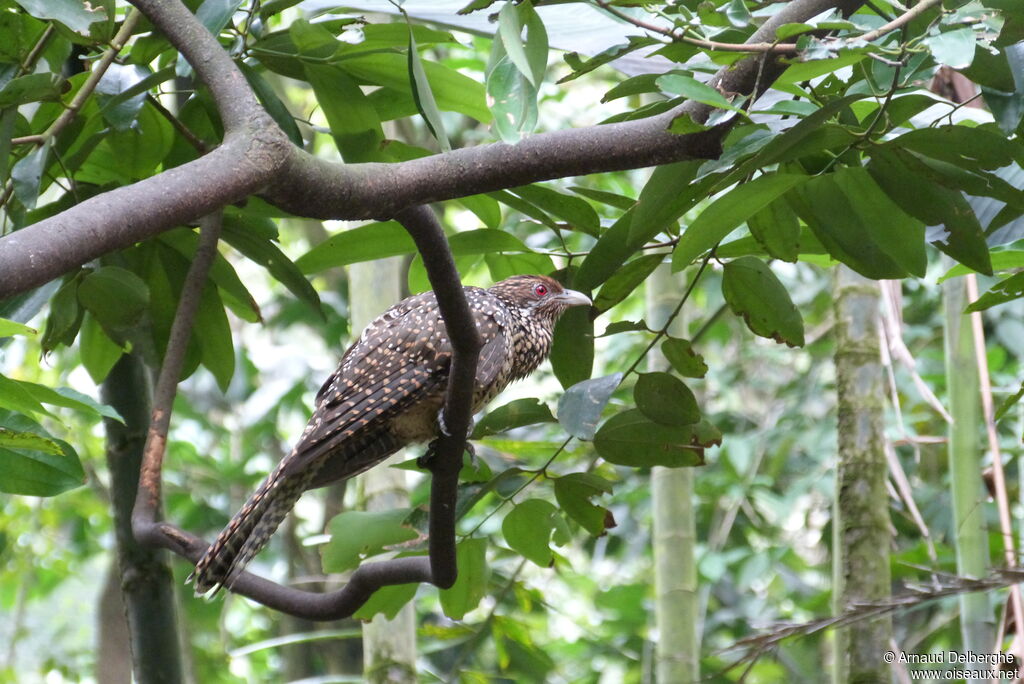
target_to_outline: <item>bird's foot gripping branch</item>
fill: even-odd
[[[508,383],[533,371],[549,352],[555,322],[568,307],[590,305],[590,299],[545,276],[514,276],[488,289],[462,287],[439,222],[428,207],[416,207],[397,216],[419,247],[434,290],[402,301],[376,319],[345,354],[340,366],[317,394],[317,407],[296,447],[289,453],[211,545],[158,520],[162,461],[173,397],[199,295],[215,251],[220,223],[219,215],[203,221],[201,250],[188,276],[189,287],[183,292],[158,386],[133,522],[139,540],[169,549],[197,563],[193,577],[198,594],[217,590],[222,586],[282,611],[310,619],[334,619],[353,614],[378,587],[424,581],[446,589],[457,579],[455,556],[455,503],[462,451],[473,451],[466,440],[472,412],[498,394]],[[247,573],[243,568],[263,546],[305,490],[362,472],[411,442],[433,439],[422,463],[432,473],[428,556],[395,559],[360,566],[344,589],[323,595],[280,586]]]

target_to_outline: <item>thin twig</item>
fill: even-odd
[[[217,212],[201,219],[199,242],[180,295],[178,307],[170,330],[166,352],[154,392],[152,414],[143,455],[137,499],[133,513],[133,529],[139,542],[145,542],[159,516],[162,478],[161,474],[173,404],[191,336],[193,321],[201,300],[201,294],[217,252],[222,223],[222,212]]]
[[[141,13],[136,9],[132,9],[127,15],[120,28],[111,41],[108,48],[95,63],[90,71],[89,75],[75,96],[58,118],[42,133],[42,142],[52,138],[61,132],[77,115],[87,100],[91,95],[107,70],[131,36],[142,17]]]

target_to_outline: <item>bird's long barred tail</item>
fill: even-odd
[[[319,463],[298,473],[285,473],[283,466],[287,458],[262,484],[220,534],[197,564],[189,579],[195,583],[196,595],[204,594],[213,589],[218,590],[223,586],[229,586],[248,563],[262,548],[295,504],[319,469]]]

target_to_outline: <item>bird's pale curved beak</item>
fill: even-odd
[[[590,298],[578,291],[567,289],[557,295],[558,299],[564,302],[566,307],[579,306],[592,306],[592,302]]]

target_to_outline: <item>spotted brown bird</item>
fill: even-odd
[[[344,355],[337,370],[328,378],[316,396],[314,413],[294,449],[280,463],[233,518],[198,563],[192,576],[197,594],[229,585],[267,541],[304,491],[356,475],[372,467],[406,445],[435,439],[444,428],[442,410],[453,351],[433,291],[405,298],[371,322]],[[564,288],[554,279],[543,276],[513,276],[489,288],[467,287],[463,289],[482,341],[474,386],[473,411],[479,410],[511,382],[531,374],[549,354],[555,322],[568,307],[592,304],[584,294]]]

